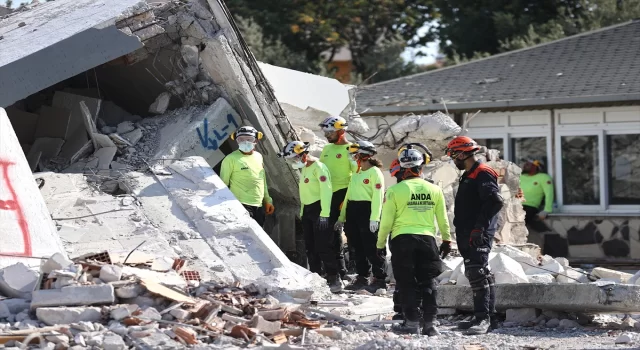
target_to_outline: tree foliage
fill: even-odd
[[[318,62],[321,53],[328,50],[334,54],[340,48],[345,46],[349,48],[352,54],[352,60],[356,73],[365,76],[375,73],[376,69],[371,69],[369,56],[380,50],[380,46],[399,39],[406,44],[417,45],[426,43],[430,38],[416,38],[417,31],[427,22],[434,18],[432,0],[279,0],[263,1],[241,0],[228,0],[227,5],[235,16],[252,18],[263,28],[265,37],[272,39],[281,38],[282,42],[294,52],[303,53],[309,62]]]
[[[494,54],[530,46],[587,31],[607,26],[640,16],[640,0],[540,0],[536,1],[516,0],[435,0],[439,18],[438,23],[431,33],[441,40],[441,48],[450,58],[458,55],[463,58],[470,58],[479,53]]]

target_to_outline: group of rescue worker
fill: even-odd
[[[351,290],[385,288],[387,244],[391,253],[391,265],[396,283],[394,298],[395,318],[404,322],[393,326],[394,331],[432,336],[439,335],[435,322],[437,311],[437,277],[443,272],[442,261],[451,251],[451,235],[443,189],[423,178],[423,168],[433,159],[430,150],[422,144],[407,144],[401,147],[396,158],[388,169],[398,182],[385,190],[382,163],[376,158],[377,148],[369,141],[348,142],[346,138],[347,121],[340,117],[328,117],[320,125],[328,142],[318,159],[310,154],[308,142],[290,141],[278,155],[292,167],[301,171],[299,187],[301,204],[300,213],[306,248],[309,270],[324,276],[332,292],[342,292],[347,271],[342,250],[342,230],[347,237],[350,259],[355,260],[357,276],[346,288]],[[483,334],[496,327],[495,282],[488,260],[497,226],[497,215],[503,206],[496,172],[476,156],[481,148],[473,139],[460,135],[448,143],[446,153],[462,173],[455,199],[454,218],[457,246],[464,262],[465,272],[473,291],[474,316],[471,321],[462,322],[457,326],[470,334]],[[242,126],[233,135],[239,149],[225,157],[221,167],[221,178],[256,221],[262,225],[265,214],[272,215],[275,209],[268,192],[262,157],[254,148],[263,135],[251,126]],[[442,242],[438,245],[436,238],[438,230]]]

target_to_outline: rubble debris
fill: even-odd
[[[149,112],[155,114],[164,114],[168,108],[171,97],[171,94],[167,92],[162,92],[150,106],[149,108]]]
[[[38,320],[50,326],[64,324],[68,324],[82,322],[99,322],[102,317],[102,310],[98,307],[42,307],[36,309],[36,316]]]
[[[31,309],[36,309],[42,307],[69,306],[91,305],[112,304],[115,300],[114,287],[109,284],[101,284],[99,285],[80,286],[72,285],[66,286],[59,289],[51,289],[37,290],[32,293]]]
[[[24,299],[31,299],[33,290],[34,290],[39,278],[39,274],[22,263],[16,263],[16,264],[0,269],[0,294],[13,298]]]

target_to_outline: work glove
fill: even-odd
[[[442,259],[444,259],[451,251],[451,242],[449,241],[443,241],[440,246],[439,250],[439,254],[440,254]]]
[[[371,232],[374,233],[378,230],[379,226],[379,222],[378,221],[370,220],[370,222],[369,227]]]
[[[327,217],[319,217],[317,223],[317,228],[320,230],[324,230],[328,229],[329,225],[329,218]]]
[[[344,222],[340,221],[337,221],[334,226],[334,230],[337,231],[343,231],[344,226]]]
[[[376,253],[377,257],[383,261],[386,261],[386,256],[387,250],[386,252],[386,247],[384,248],[378,248]]]
[[[275,207],[270,203],[266,203],[264,206],[266,215],[272,215],[274,213],[275,209]]]
[[[538,213],[538,218],[541,220],[545,220],[548,214],[546,211],[542,211]]]
[[[481,228],[474,228],[471,232],[469,242],[471,246],[478,247],[484,244],[484,230]]]

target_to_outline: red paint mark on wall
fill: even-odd
[[[9,177],[9,167],[15,163],[3,160],[0,160],[0,180],[4,181],[6,187],[11,198],[0,198],[0,210],[15,211],[17,218],[17,223],[21,230],[23,242],[23,251],[19,252],[5,252],[3,253],[18,256],[32,256],[32,250],[28,224],[27,221]]]

